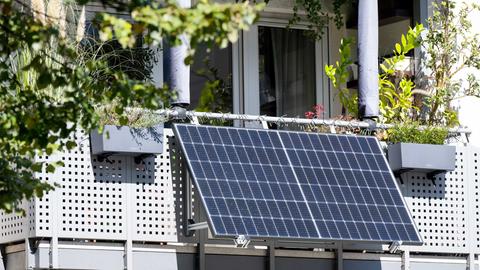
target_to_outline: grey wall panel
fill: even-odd
[[[192,270],[196,269],[196,254],[177,253],[171,252],[149,252],[135,251],[133,257],[133,263],[134,269],[144,270]]]
[[[177,253],[177,258],[178,270],[187,270],[196,269],[196,258],[197,260],[196,254],[189,254],[181,253]]]
[[[162,270],[179,270],[177,260],[177,254],[173,252],[133,252],[133,263],[134,269]]]
[[[401,263],[399,262],[386,261],[374,260],[344,260],[344,269],[347,270],[400,270],[401,268]]]
[[[123,250],[110,250],[92,249],[88,250],[84,249],[59,249],[59,265],[61,269],[91,269],[114,270],[124,270],[124,254]]]
[[[331,270],[336,269],[336,264],[335,260],[327,259],[303,258],[280,257],[276,257],[275,264],[277,270],[295,270],[293,269],[302,270]]]
[[[233,270],[261,270],[266,269],[267,262],[265,257],[257,256],[246,256],[224,255],[216,255],[210,254],[212,255],[206,255],[206,269],[211,270],[226,270],[224,269]]]
[[[463,270],[467,269],[466,264],[452,263],[433,263],[427,262],[429,263],[419,262],[411,262],[410,265],[410,269],[413,270],[431,270],[429,269],[436,270]]]
[[[16,253],[11,253],[6,256],[7,261],[5,267],[6,270],[24,270],[25,268],[25,253],[23,252],[14,252]]]

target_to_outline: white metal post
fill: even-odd
[[[410,253],[408,249],[402,252],[401,259],[401,270],[410,270]]]
[[[50,255],[50,268],[54,268],[55,269],[59,267],[59,263],[58,258],[59,258],[58,253],[58,238],[55,234],[50,240],[49,257]]]
[[[133,216],[135,215],[133,207],[134,204],[133,199],[135,195],[134,177],[133,176],[134,171],[133,166],[135,166],[132,158],[128,158],[126,164],[127,167],[133,169],[127,170],[128,172],[127,178],[133,181],[126,186],[126,216],[128,217],[126,223],[126,239],[124,249],[124,269],[133,270],[133,236],[135,228]]]
[[[5,270],[5,265],[4,267],[2,252],[1,247],[0,250],[0,270]]]
[[[362,119],[367,118],[378,117],[379,113],[378,68],[378,33],[379,29],[378,14],[378,4],[377,0],[359,0],[358,9],[358,49],[359,71],[359,114]]]
[[[470,253],[467,257],[467,265],[466,269],[469,270],[474,270],[476,269],[475,264],[475,255],[474,253]]]

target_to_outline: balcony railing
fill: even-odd
[[[44,196],[24,203],[26,216],[0,213],[0,244],[6,245],[27,239],[70,239],[90,241],[123,241],[127,243],[196,243],[200,241],[198,235],[186,238],[182,233],[182,185],[186,174],[175,138],[171,129],[164,129],[164,153],[153,157],[146,158],[139,164],[135,163],[133,157],[123,156],[112,156],[100,162],[95,156],[91,156],[88,135],[82,132],[76,133],[77,148],[67,152],[59,153],[51,156],[43,155],[38,157],[38,161],[49,162],[60,160],[66,164],[54,173],[43,172],[38,174],[39,180],[56,183],[60,186]],[[423,173],[405,173],[402,178],[401,190],[424,240],[423,246],[401,246],[400,249],[415,252],[454,254],[480,254],[480,148],[469,146],[456,146],[456,170],[435,176],[435,181],[430,181]],[[242,115],[186,112],[185,116],[194,119],[200,117],[219,119],[284,123],[338,125],[350,127],[367,127],[369,123],[359,122],[347,123],[340,121],[317,119],[313,120],[265,117]],[[373,247],[356,244],[344,244],[345,249],[373,249]],[[277,246],[313,246],[308,243],[286,243],[276,243]],[[195,215],[202,215],[201,207],[195,197],[193,211]],[[233,243],[215,239],[206,239],[207,243]],[[179,118],[178,112],[170,111],[161,113]],[[463,129],[454,129],[452,133],[469,133]],[[378,248],[388,252],[388,247],[383,246]]]

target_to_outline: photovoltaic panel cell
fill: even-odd
[[[212,231],[216,236],[233,237],[240,235],[246,235],[255,238],[276,238],[326,240],[344,240],[385,242],[402,241],[409,244],[421,244],[421,239],[405,204],[378,142],[375,137],[337,135],[286,131],[247,129],[176,124],[174,130],[183,150],[190,170],[208,215]]]

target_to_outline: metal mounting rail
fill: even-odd
[[[393,127],[393,124],[383,124],[379,123],[373,124],[367,121],[350,121],[330,119],[313,119],[301,118],[283,117],[263,116],[243,114],[220,113],[185,111],[182,112],[178,110],[167,109],[155,111],[158,114],[173,118],[204,118],[224,120],[235,120],[252,121],[267,122],[281,124],[304,124],[332,126],[353,128],[388,129]],[[472,132],[467,128],[459,127],[449,128],[449,134],[463,134],[468,135]],[[427,127],[421,126],[420,130]]]

